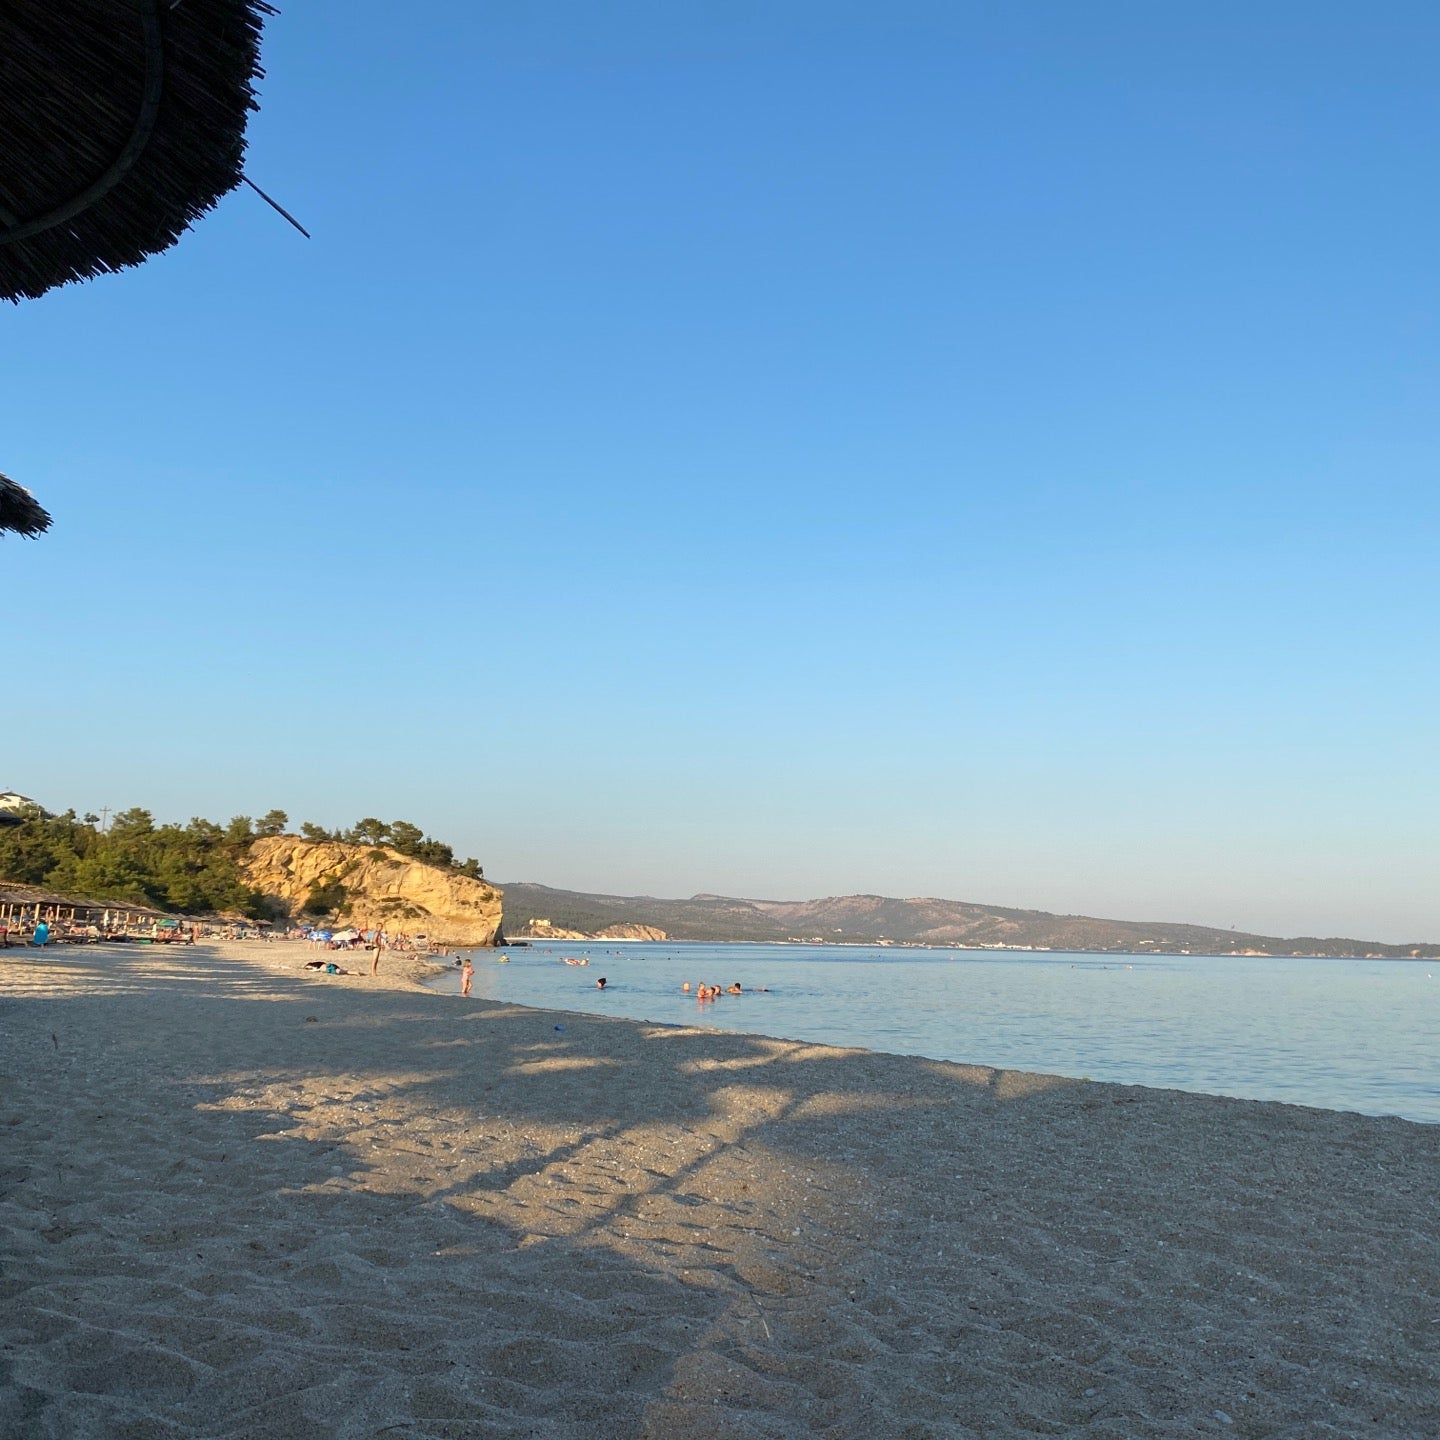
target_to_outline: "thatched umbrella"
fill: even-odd
[[[30,492],[0,473],[0,532],[8,531],[32,537],[48,529],[51,523],[51,516],[33,497]]]
[[[263,0],[0,0],[0,298],[37,298],[54,286],[135,265],[174,244],[187,227],[242,181],[246,121],[256,106],[253,83],[261,74],[257,51],[264,16],[275,13]],[[35,536],[50,526],[50,515],[21,487],[0,475],[0,530]]]
[[[241,181],[247,117],[256,107],[253,83],[259,76],[258,47],[263,18],[274,11],[261,0],[3,0],[0,11],[0,267],[0,296],[13,300],[39,296],[57,285],[134,265],[174,244],[187,227]]]

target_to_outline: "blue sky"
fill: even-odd
[[[1,466],[51,505],[57,526],[42,542],[0,541],[15,657],[48,677],[5,705],[6,783],[59,807],[146,804],[168,818],[286,808],[294,818],[409,817],[481,859],[493,877],[649,893],[926,893],[1091,913],[1402,939],[1440,935],[1437,744],[1437,298],[1440,13],[1433,6],[1248,3],[462,5],[445,0],[396,18],[393,5],[293,6],[270,22],[248,168],[314,231],[309,243],[242,191],[151,264],[4,312]]]

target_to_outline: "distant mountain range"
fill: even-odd
[[[1440,943],[1389,944],[1346,938],[1282,938],[1186,924],[1113,920],[998,907],[953,900],[854,895],[805,901],[769,901],[700,894],[685,899],[589,894],[529,883],[503,884],[504,931],[511,938],[562,931],[588,936],[620,926],[648,927],[675,941],[784,941],[1017,948],[1073,951],[1388,957],[1392,958],[1440,957]]]

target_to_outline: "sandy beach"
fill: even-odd
[[[1432,1437],[1440,1433],[1440,1126],[1007,1072],[710,1031],[547,1012],[433,995],[414,983],[424,966],[389,956],[379,979],[307,974],[304,945],[252,944],[0,951],[0,1297],[0,1436],[69,1437],[558,1437],[866,1437]]]

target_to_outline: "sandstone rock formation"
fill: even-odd
[[[366,928],[378,925],[389,931],[428,935],[431,942],[459,946],[486,946],[502,943],[502,891],[486,882],[403,856],[387,847],[304,840],[290,836],[260,838],[253,843],[246,865],[247,883],[281,903],[290,914],[298,917],[310,896],[338,885],[332,919]]]
[[[546,917],[533,917],[518,934],[527,938],[558,940],[620,940],[665,941],[668,937],[665,931],[655,926],[635,923],[618,923],[609,925],[590,933],[556,925]]]
[[[519,934],[527,938],[563,940],[581,940],[589,937],[583,932],[555,925],[548,918],[534,917]]]

